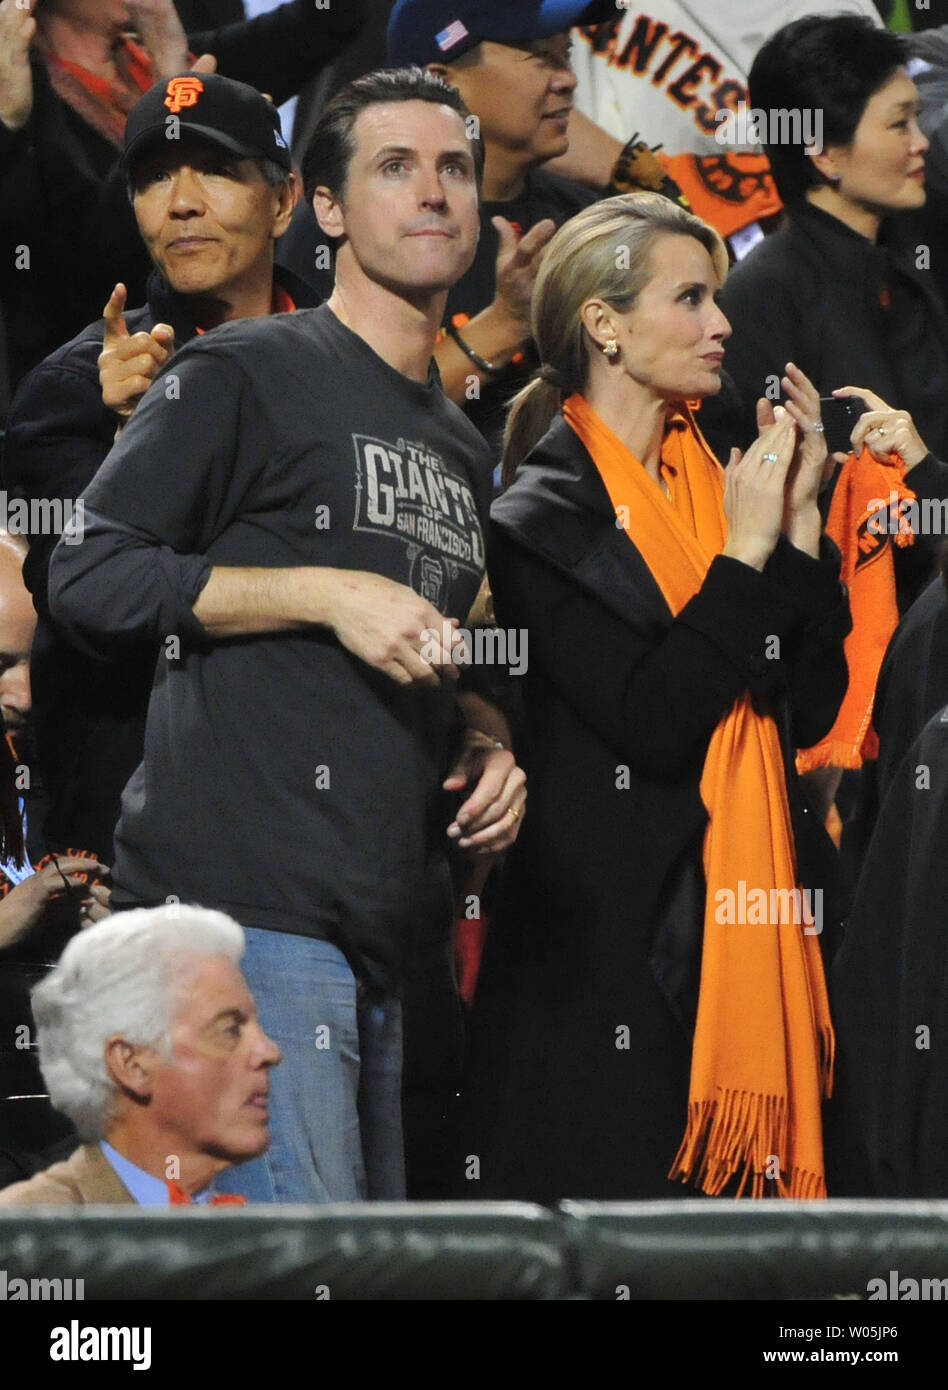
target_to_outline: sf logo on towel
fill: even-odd
[[[167,94],[164,103],[174,115],[183,109],[195,106],[200,95],[204,90],[204,83],[197,77],[175,77],[168,82],[166,90]]]
[[[877,561],[891,544],[891,537],[888,531],[888,517],[886,517],[886,530],[881,530],[878,526],[879,508],[868,511],[857,521],[857,550],[855,570],[859,570]]]

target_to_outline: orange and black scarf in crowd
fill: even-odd
[[[142,47],[123,35],[114,48],[114,58],[120,81],[116,84],[56,54],[38,39],[35,45],[43,57],[53,89],[82,119],[118,149],[122,147],[127,115],[143,94],[152,86],[154,78],[151,58]]]
[[[865,445],[858,456],[850,452],[836,481],[825,529],[842,552],[841,578],[849,593],[853,626],[844,643],[849,676],[847,691],[831,731],[815,746],[798,754],[797,771],[806,772],[826,766],[858,770],[865,760],[878,758],[878,738],[872,724],[876,686],[885,652],[899,622],[893,545],[899,549],[914,544],[915,537],[901,504],[915,501],[916,494],[905,484],[905,462],[894,452],[880,463]]]
[[[818,938],[806,932],[798,914],[780,912],[776,924],[722,924],[715,909],[722,889],[739,896],[739,884],[766,891],[768,904],[777,901],[771,891],[798,889],[795,852],[780,739],[772,713],[746,691],[723,716],[711,737],[699,786],[708,819],[703,846],[706,898],[699,999],[692,1055],[687,1121],[683,1140],[669,1176],[692,1182],[709,1195],[721,1194],[733,1178],[739,1177],[738,1196],[750,1182],[750,1195],[810,1198],[826,1196],[820,1102],[831,1090],[834,1040]],[[593,459],[625,531],[645,561],[675,616],[699,590],[711,563],[726,541],[723,470],[709,451],[687,407],[669,421],[661,456],[670,496],[595,413],[581,394],[566,400],[563,415]]]

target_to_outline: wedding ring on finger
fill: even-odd
[[[521,813],[519,810],[512,806],[508,807],[508,813],[517,821],[520,819]]]
[[[816,420],[811,427],[814,432],[822,434],[825,433],[825,427],[822,420]]]
[[[881,437],[885,437],[886,431],[884,427],[881,426],[876,428]]]
[[[779,462],[779,457],[777,453],[768,451],[762,455],[762,461],[771,464]]]

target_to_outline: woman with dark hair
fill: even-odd
[[[798,363],[825,397],[836,388],[860,384],[911,415],[935,455],[948,458],[948,318],[926,270],[926,257],[939,249],[918,247],[906,214],[925,205],[924,158],[929,143],[917,124],[918,94],[906,70],[907,54],[904,39],[855,16],[808,17],[781,28],[757,53],[749,78],[751,108],[764,114],[771,141],[765,147],[787,215],[786,224],[734,267],[720,300],[734,330],[727,363],[743,399],[743,428],[752,425],[756,399],[772,393],[789,360]],[[908,485],[921,497],[942,497],[946,471],[929,457],[911,470]],[[770,121],[771,111],[798,120],[801,133],[822,122],[815,144],[786,138],[788,122]],[[912,596],[926,579],[935,554],[928,554]],[[920,554],[904,553],[899,563],[918,569]]]
[[[686,1196],[677,1178],[713,1195],[734,1189],[785,1196],[824,1195],[820,1100],[828,1087],[833,1044],[819,947],[826,911],[803,888],[829,886],[819,859],[828,844],[793,783],[793,746],[815,742],[831,724],[847,681],[841,646],[849,619],[835,548],[822,537],[816,499],[826,460],[815,390],[796,368],[787,378],[787,409],[761,410],[761,434],[743,456],[733,449],[726,477],[697,429],[688,403],[717,393],[729,325],[714,301],[728,262],[717,232],[659,195],[643,194],[600,201],[566,223],[550,243],[535,285],[532,328],[544,366],[512,406],[505,451],[506,490],[491,510],[495,533],[491,570],[497,621],[529,636],[521,750],[530,781],[530,811],[510,859],[503,916],[489,940],[475,1008],[472,1093],[479,1131],[469,1144],[481,1159],[478,1194],[538,1199]]]

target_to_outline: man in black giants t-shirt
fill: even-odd
[[[333,299],[317,309],[224,325],[186,346],[152,385],[85,496],[84,543],[58,545],[49,572],[53,614],[90,646],[146,633],[163,646],[149,708],[144,761],[127,786],[115,843],[113,904],[125,906],[177,898],[227,910],[248,929],[244,967],[264,1026],[284,1050],[281,1081],[272,1088],[271,1150],[227,1182],[254,1201],[314,1201],[402,1197],[400,992],[414,925],[451,908],[441,802],[455,721],[491,714],[476,696],[457,696],[457,622],[464,623],[482,580],[491,459],[479,434],[442,392],[431,357],[449,286],[469,267],[477,241],[480,145],[468,138],[458,93],[426,73],[386,72],[353,82],[325,109],[303,166],[320,225],[338,248]],[[448,787],[468,795],[447,833],[463,847],[498,849],[512,841],[525,797],[521,773],[480,722]]]

